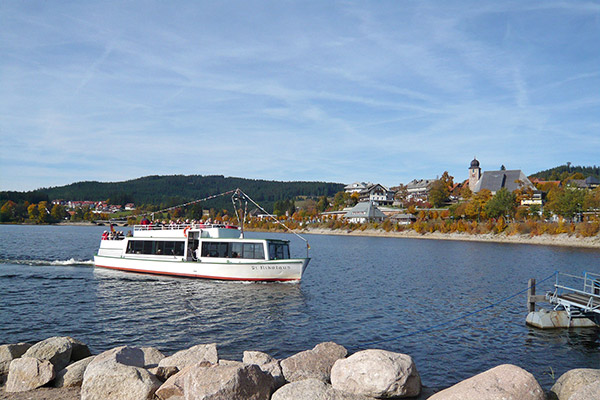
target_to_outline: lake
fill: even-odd
[[[323,341],[333,341],[353,352],[367,348],[377,348],[409,354],[414,358],[424,385],[432,387],[445,387],[503,363],[516,364],[531,372],[546,390],[563,373],[572,368],[600,368],[600,332],[597,328],[544,331],[525,326],[526,294],[501,301],[525,289],[529,278],[541,280],[556,271],[580,275],[585,271],[600,273],[600,250],[527,245],[388,238],[305,235],[311,246],[311,261],[301,283],[239,283],[144,275],[93,268],[92,260],[105,227],[87,226],[34,226],[0,225],[0,343],[33,342],[57,335],[69,335],[87,343],[94,353],[121,345],[155,346],[167,354],[201,343],[218,343],[220,358],[240,360],[244,350],[259,350],[280,358],[308,349]],[[293,235],[247,233],[248,237],[268,236],[289,239],[295,256],[304,256],[304,243]],[[551,289],[554,281],[550,280],[537,287],[539,294]],[[499,302],[496,306],[466,317],[469,313]]]

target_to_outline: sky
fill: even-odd
[[[212,1],[30,1],[0,1],[0,190],[22,191],[86,181],[117,182],[150,175],[216,175],[284,181],[371,182],[393,186],[416,179],[435,178],[447,171],[458,181],[466,180],[471,159],[478,157],[482,170],[521,169],[528,175],[569,162],[575,165],[600,165],[600,1],[502,1],[398,1]]]

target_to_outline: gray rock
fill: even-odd
[[[163,359],[159,362],[158,366],[163,367],[168,367],[172,366],[177,367],[180,371],[186,367],[191,366],[204,361],[208,361],[212,364],[218,364],[218,358],[217,347],[215,343],[209,344],[197,345],[185,350],[182,350],[172,355]]]
[[[30,357],[23,357],[13,360],[10,365],[7,382],[5,387],[6,392],[19,392],[31,390],[38,388],[50,382],[55,377],[54,366],[47,360],[41,360]]]
[[[28,349],[23,356],[28,357],[36,358],[40,360],[49,360],[54,366],[56,371],[59,371],[66,367],[70,362],[73,345],[71,338],[63,337],[51,337],[35,344]]]
[[[208,367],[196,366],[192,367],[185,378],[184,385],[184,400],[268,400],[271,395],[274,382],[272,377],[268,374],[264,373],[257,365],[245,365],[241,366],[231,365],[213,365]]]
[[[280,362],[269,355],[265,353],[256,351],[244,351],[243,356],[243,364],[251,364],[258,365],[260,369],[264,372],[268,373],[274,378],[275,384],[275,389],[277,389],[285,384],[285,379],[283,375],[282,369],[280,365]]]
[[[0,375],[4,375],[8,374],[10,362],[15,359],[20,357],[32,346],[27,343],[19,343],[17,344],[10,344],[0,345]]]
[[[143,368],[121,364],[112,360],[107,360],[96,363],[94,359],[88,366],[85,371],[81,391],[81,400],[149,400],[153,398],[155,392],[160,386],[160,381],[153,375]]]
[[[281,361],[280,363],[284,377],[289,382],[314,378],[322,381],[326,383],[330,383],[330,374],[333,364],[339,359],[343,358],[347,355],[347,351],[344,347],[332,342],[326,342],[319,344],[312,349],[298,353]]]
[[[382,350],[371,349],[358,352],[345,359],[336,360],[331,372],[331,380],[333,388],[355,394],[370,397],[388,398],[409,397],[418,396],[421,389],[421,380],[412,358],[408,355]]]
[[[372,400],[372,398],[354,394],[334,389],[331,385],[325,383],[320,380],[310,378],[306,380],[296,381],[285,385],[276,391],[271,398],[271,400],[350,400]]]
[[[145,364],[145,355],[142,349],[135,347],[121,346],[106,351],[95,357],[92,364],[98,364],[104,362],[113,362],[129,366],[144,368]]]
[[[244,351],[243,356],[242,362],[246,364],[264,365],[276,361],[273,357],[266,353],[258,351]]]
[[[600,400],[600,380],[587,385],[583,385],[578,387],[574,393],[567,400]]]
[[[428,400],[502,400],[506,399],[523,400],[544,400],[545,396],[543,390],[535,379],[532,374],[515,365],[504,364],[474,376],[451,387],[435,394]]]
[[[569,400],[572,395],[582,386],[586,386],[595,382],[600,381],[600,369],[574,369],[568,371],[559,377],[555,384],[552,386],[551,391],[556,395],[559,400]]]
[[[140,348],[121,346],[102,353],[94,358],[85,369],[81,392],[81,400],[136,400],[151,399],[161,383],[155,376],[142,367],[145,365],[144,352]]]
[[[91,356],[75,362],[69,365],[57,373],[54,382],[54,387],[58,388],[65,387],[79,387],[82,385],[84,373],[87,366],[91,363],[95,356]]]
[[[159,362],[166,357],[164,354],[157,349],[153,347],[140,347],[144,355],[144,368],[148,369],[149,368],[158,367]]]
[[[86,358],[92,355],[87,345],[80,341],[71,337],[66,337],[66,339],[70,341],[72,345],[71,361],[78,361]]]

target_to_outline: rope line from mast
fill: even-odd
[[[268,212],[245,193],[240,189],[236,189],[236,194],[240,194],[243,196],[253,204],[270,218],[282,226],[289,232],[293,234],[305,242],[307,247],[307,254],[310,247],[307,239],[306,239],[284,224]]]

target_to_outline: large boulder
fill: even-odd
[[[165,355],[157,349],[153,347],[140,347],[144,355],[144,368],[152,368],[157,367],[160,361],[165,358]]]
[[[71,357],[71,361],[78,361],[86,358],[92,355],[87,345],[80,341],[71,337],[66,337],[67,340],[71,342],[72,346]]]
[[[596,382],[578,387],[576,391],[570,396],[568,400],[596,400],[600,399],[600,381],[596,381]]]
[[[135,347],[121,346],[106,351],[96,356],[93,361],[93,365],[105,362],[113,362],[125,365],[143,368],[145,365],[145,355],[142,349]]]
[[[341,359],[335,362],[331,372],[331,380],[333,388],[360,395],[371,397],[391,398],[418,396],[421,389],[421,380],[412,358],[408,355],[382,350],[371,349],[358,352],[345,359]]]
[[[123,346],[102,353],[94,358],[85,369],[81,392],[81,400],[135,400],[152,399],[161,382],[143,367],[145,365],[144,352],[138,348]]]
[[[502,400],[506,399],[523,400],[545,400],[544,392],[532,374],[517,366],[508,364],[504,364],[474,376],[438,393],[434,394],[429,400]]]
[[[30,357],[23,357],[13,360],[10,364],[8,377],[5,388],[6,392],[19,392],[31,390],[38,388],[50,382],[55,377],[54,366],[47,360],[41,360]]]
[[[10,344],[0,345],[0,375],[4,375],[8,374],[9,368],[11,361],[22,356],[31,346],[30,344],[26,343],[20,343],[16,344]]]
[[[344,358],[347,354],[347,350],[342,346],[332,342],[325,342],[317,345],[312,349],[298,353],[281,361],[280,363],[285,379],[289,382],[303,380],[311,378],[318,379],[326,383],[330,383],[330,375],[333,364],[338,360]]]
[[[217,347],[215,343],[211,344],[197,345],[185,350],[182,350],[169,357],[163,358],[158,364],[159,367],[177,367],[180,371],[186,367],[191,366],[206,361],[212,364],[218,364],[218,356]]]
[[[304,399],[317,400],[373,400],[371,398],[334,389],[331,385],[325,383],[317,379],[312,378],[307,380],[296,381],[285,385],[276,391],[271,398],[271,400],[300,400]]]
[[[242,362],[245,364],[251,364],[258,365],[261,370],[269,374],[274,378],[275,384],[275,389],[281,387],[285,382],[280,362],[269,355],[265,353],[257,351],[244,351],[243,356]]]
[[[265,400],[270,399],[274,383],[272,378],[269,374],[265,373],[256,365],[213,365],[206,367],[198,365],[191,368],[185,377],[184,386],[184,400]]]
[[[194,367],[201,366],[207,367],[213,365],[206,361],[193,366],[186,367],[177,373],[169,377],[158,389],[155,394],[158,399],[163,400],[183,400],[185,381],[187,376]],[[160,368],[175,368],[173,367],[157,367]]]
[[[556,395],[559,400],[569,400],[571,396],[581,387],[600,381],[600,369],[574,369],[568,371],[559,377],[555,384],[552,386],[551,391]]]
[[[70,363],[73,344],[71,338],[65,337],[51,337],[35,344],[28,349],[23,356],[28,357],[36,358],[40,360],[48,360],[54,365],[55,371],[59,371],[66,367]]]
[[[92,361],[94,358],[94,356],[91,356],[75,362],[69,365],[57,373],[54,382],[54,387],[58,388],[67,387],[79,387],[82,385],[84,373],[87,367]]]

